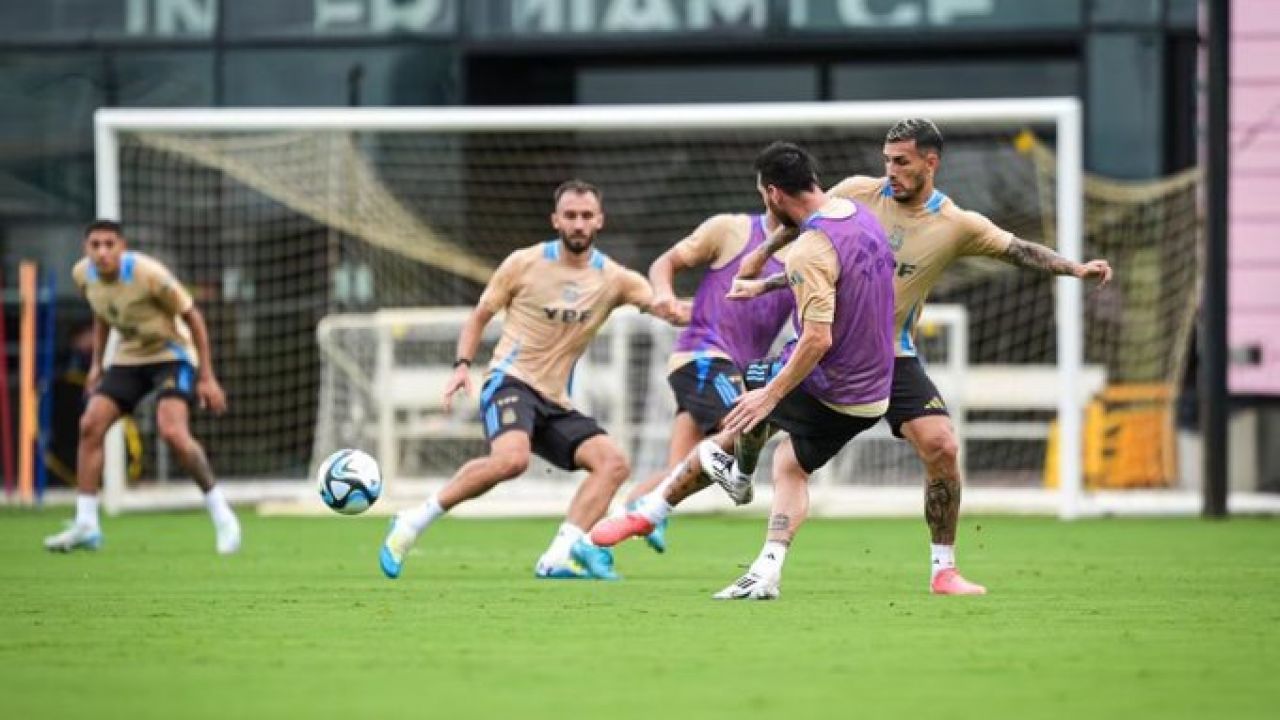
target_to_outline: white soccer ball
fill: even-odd
[[[378,463],[371,455],[357,449],[342,449],[331,454],[320,466],[317,473],[318,494],[328,507],[341,514],[352,515],[362,513],[375,503],[382,491],[382,480]]]

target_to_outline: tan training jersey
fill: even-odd
[[[162,263],[140,252],[128,251],[123,253],[117,278],[110,281],[101,278],[90,260],[86,256],[75,265],[72,272],[74,281],[88,301],[95,315],[120,333],[121,341],[110,363],[114,365],[140,365],[181,360],[196,366],[198,359],[189,329],[180,316],[193,307],[193,298]]]
[[[502,334],[489,367],[490,375],[502,374],[516,378],[537,390],[545,398],[566,408],[571,407],[569,395],[573,367],[613,309],[626,303],[646,308],[652,299],[652,288],[643,276],[618,264],[596,249],[591,249],[588,267],[582,268],[570,267],[561,261],[562,243],[557,239],[516,251],[507,257],[492,277],[479,302],[492,312],[506,311]]]
[[[978,213],[961,209],[948,197],[937,189],[922,206],[910,207],[894,199],[887,179],[852,175],[831,188],[829,194],[854,200],[870,208],[876,215],[887,234],[896,262],[894,281],[895,299],[895,351],[898,356],[916,356],[915,332],[926,298],[947,267],[955,258],[974,255],[997,257],[1005,254],[1014,236]]]

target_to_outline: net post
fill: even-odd
[[[384,318],[376,323],[377,339],[376,370],[374,386],[376,390],[378,433],[377,441],[378,449],[378,460],[382,470],[384,482],[398,478],[399,472],[397,446],[395,438],[395,409],[394,398],[396,390],[392,382],[392,368],[394,364],[394,345],[393,341],[394,329],[389,320]]]
[[[104,111],[100,110],[95,113],[95,190],[97,218],[121,220],[121,203],[119,161],[119,149],[117,131]],[[126,487],[127,459],[122,421],[117,420],[109,429],[104,438],[104,464],[102,482],[102,508],[110,515],[120,512]],[[104,363],[112,354],[104,351]]]
[[[1224,518],[1228,516],[1229,434],[1228,342],[1229,310],[1229,282],[1230,114],[1231,12],[1228,0],[1215,0],[1207,3],[1208,39],[1207,66],[1207,137],[1205,142],[1206,176],[1205,181],[1206,229],[1199,341],[1201,356],[1199,383],[1201,398],[1200,424],[1203,447],[1202,515],[1207,518]]]
[[[1059,441],[1060,519],[1070,520],[1080,517],[1083,491],[1082,465],[1083,439],[1082,416],[1078,382],[1083,363],[1082,287],[1080,280],[1060,275],[1056,280],[1056,301],[1055,305],[1059,386],[1058,411]],[[1073,100],[1060,110],[1057,119],[1057,165],[1056,230],[1059,254],[1072,261],[1079,262],[1082,254],[1083,188],[1082,132],[1079,102]]]

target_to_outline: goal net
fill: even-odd
[[[1117,270],[1115,287],[1088,296],[1077,282],[1023,272],[993,260],[963,261],[946,273],[922,327],[921,350],[960,430],[970,509],[1013,498],[1010,508],[1082,513],[1094,488],[1175,486],[1179,474],[1166,448],[1197,282],[1194,176],[1132,186],[1081,178],[1079,108],[1073,99],[602,108],[102,111],[98,116],[99,211],[122,219],[134,248],[163,259],[190,286],[209,323],[217,366],[232,406],[224,418],[196,417],[195,426],[230,493],[246,499],[298,484],[326,453],[347,445],[373,451],[389,474],[388,490],[428,488],[485,448],[473,402],[445,415],[439,398],[461,322],[493,269],[509,251],[550,238],[551,191],[565,178],[580,177],[603,187],[607,224],[599,245],[611,258],[640,270],[710,214],[760,209],[750,163],[760,148],[779,137],[799,142],[818,158],[826,186],[852,174],[880,175],[883,132],[901,116],[931,116],[948,139],[938,186],[962,207],[979,211],[1019,236],[1073,256],[1108,257]],[[623,313],[610,321],[583,361],[575,399],[625,444],[637,477],[661,469],[673,405],[664,378],[674,330],[646,316]],[[854,442],[818,479],[831,507],[873,503],[878,491],[918,512],[922,469],[910,448],[882,428]],[[122,508],[147,506],[175,471],[141,412],[141,477],[131,478],[113,463],[110,501]],[[573,478],[538,464],[529,472],[557,498],[567,497]],[[680,278],[678,289],[691,294],[697,274]],[[487,360],[497,321],[478,359]]]

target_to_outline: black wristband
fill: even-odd
[[[465,365],[468,367],[472,367],[472,360],[465,358],[457,358],[454,363],[453,366],[455,369],[461,365]]]

